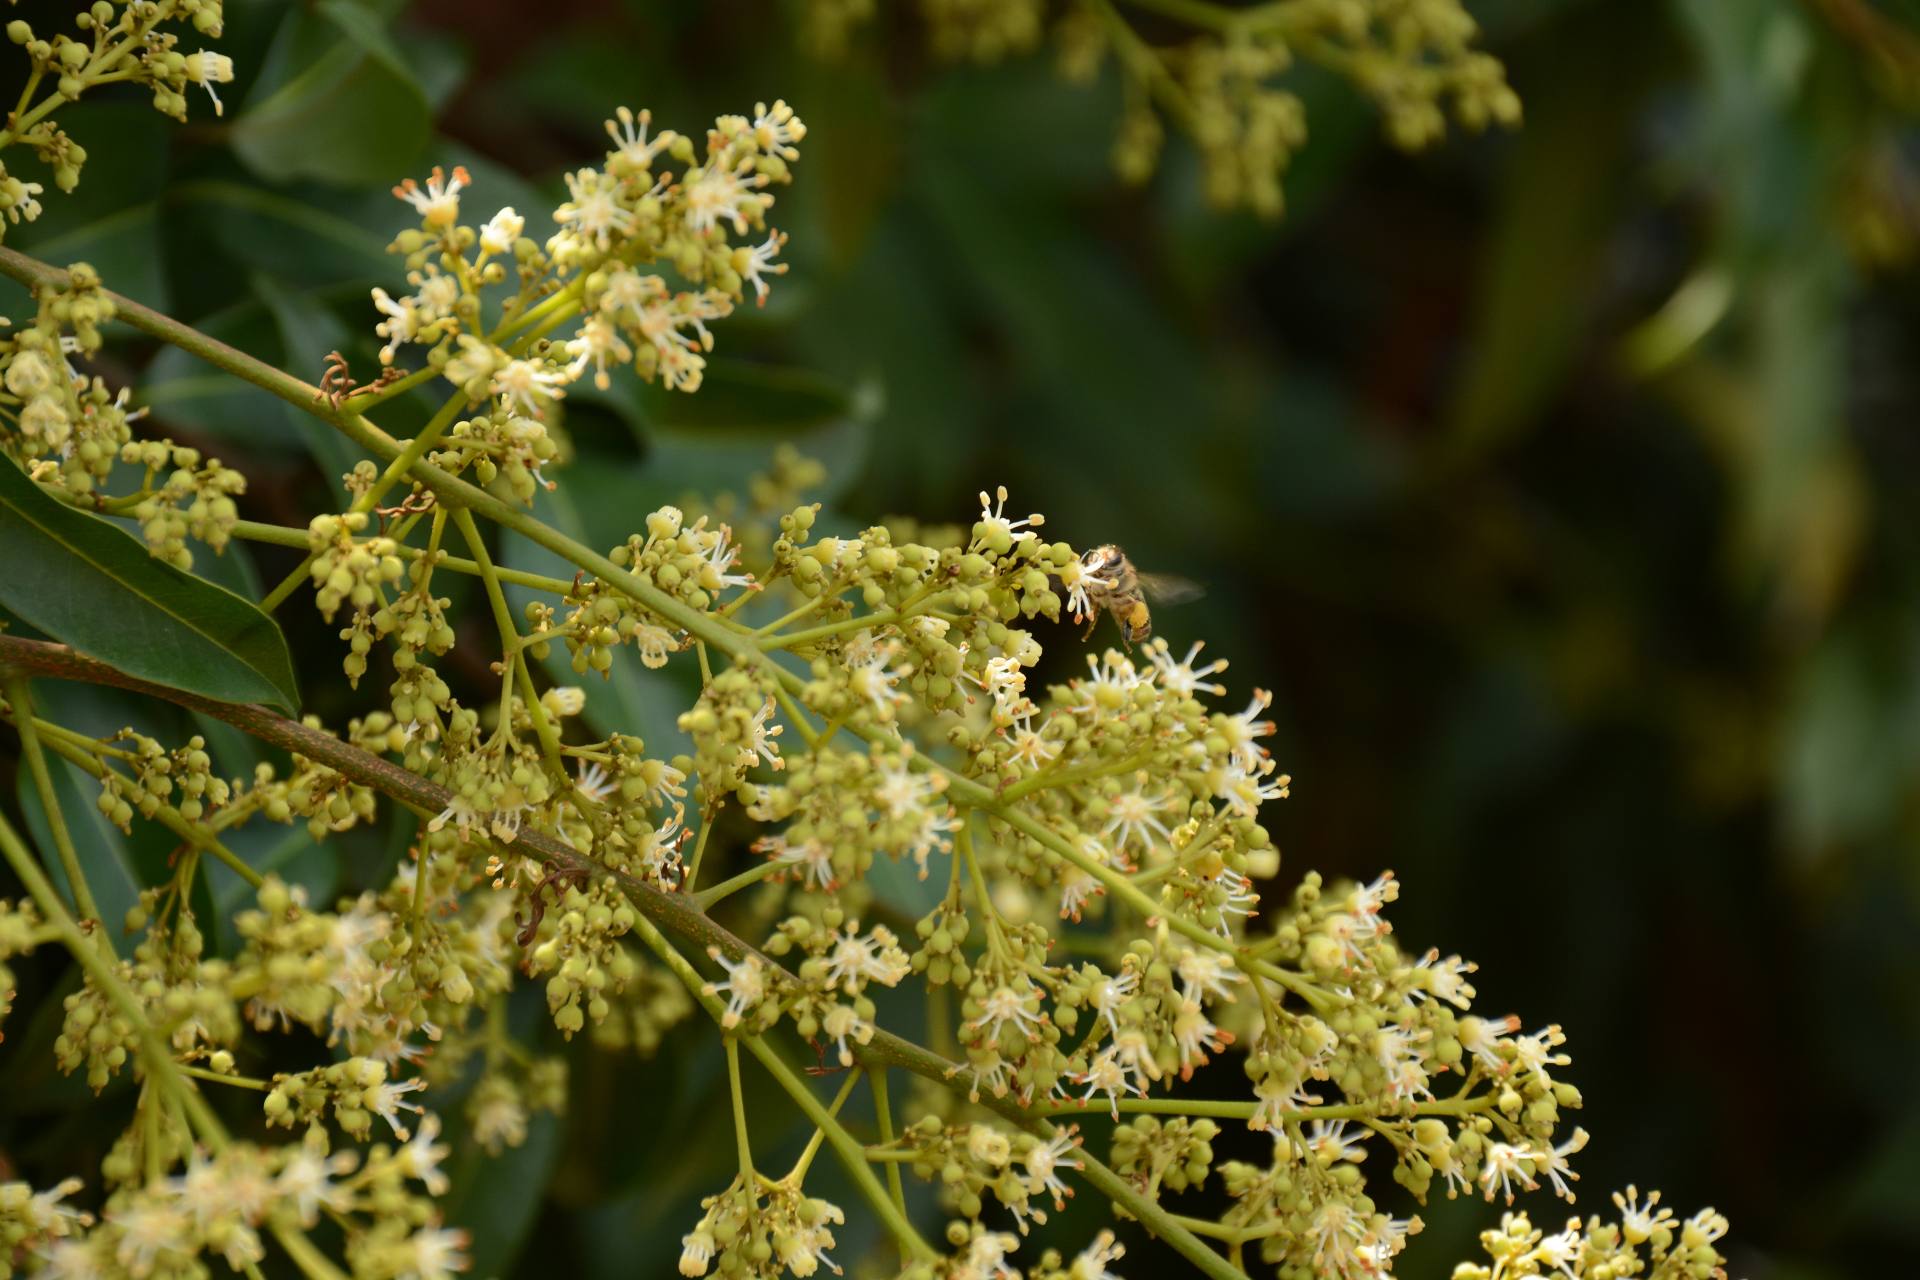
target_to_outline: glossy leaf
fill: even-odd
[[[276,181],[309,178],[342,183],[390,181],[415,165],[431,134],[427,97],[383,32],[363,8],[335,1],[318,5],[313,13],[293,10],[275,45],[269,68],[280,75],[276,82],[264,71],[262,91],[235,122],[230,136],[233,149],[260,175]]]
[[[291,713],[298,705],[297,687],[285,641],[274,621],[247,600],[151,557],[143,544],[109,523],[59,502],[12,465],[0,466],[0,557],[10,568],[0,579],[0,603],[46,634],[129,675],[226,702],[265,703]]]

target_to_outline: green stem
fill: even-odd
[[[856,1186],[907,1256],[920,1261],[932,1262],[939,1257],[892,1202],[865,1160],[864,1147],[851,1137],[784,1061],[757,1034],[737,1037],[789,1095],[815,1127],[823,1131]],[[643,916],[636,921],[636,932],[685,985],[696,1000],[719,1023],[722,1012],[721,1002],[706,993],[705,984],[683,955]]]
[[[519,634],[484,541],[469,511],[456,508],[452,513],[453,520],[466,541],[478,568],[503,646],[503,661],[513,661],[519,645]],[[523,699],[549,769],[557,774],[563,774],[558,733],[547,717],[545,708],[535,694],[526,662],[517,663],[516,676],[520,684]],[[506,716],[509,709],[503,704],[502,715]]]
[[[816,1130],[793,1167],[786,1176],[786,1180],[797,1188],[803,1185],[805,1175],[825,1138],[825,1130]],[[827,1114],[835,1119],[861,1076],[861,1068],[855,1067],[848,1071],[842,1085],[827,1109]]]
[[[451,798],[446,789],[399,766],[323,732],[255,706],[223,703],[135,678],[60,646],[0,634],[0,660],[44,676],[123,688],[181,705],[224,721],[264,741],[324,765],[421,813],[430,814],[445,808]],[[609,871],[541,831],[523,829],[514,845],[497,847],[573,870],[611,878],[642,915],[641,932],[659,938],[657,924],[699,947],[714,947],[730,958],[758,955],[776,981],[786,981],[783,969],[707,916],[690,895],[667,893],[623,873]],[[1130,1183],[1086,1156],[1080,1177],[1145,1224],[1190,1262],[1217,1280],[1245,1280],[1243,1276]],[[952,1090],[958,1064],[920,1045],[878,1028],[870,1042],[857,1050],[857,1059],[869,1072],[895,1065]],[[1023,1108],[1014,1098],[986,1098],[981,1103],[1041,1137],[1055,1133],[1035,1109]],[[699,981],[676,951],[672,954],[688,978]],[[973,794],[985,795],[984,789],[968,783]]]
[[[233,536],[249,541],[302,549],[309,545],[306,530],[240,519],[232,530]],[[516,570],[496,565],[493,570],[499,581],[564,596],[573,588],[570,580]],[[445,568],[474,577],[481,577],[481,567],[472,560],[457,557],[441,552],[434,559],[434,568]],[[427,558],[429,551],[403,544],[398,546],[397,553],[403,557],[415,560]]]
[[[890,1144],[896,1139],[888,1091],[887,1069],[883,1067],[869,1072],[874,1098],[879,1134],[882,1144]],[[897,1165],[889,1163],[886,1169],[886,1180],[889,1193],[899,1211],[904,1215],[906,1210],[902,1178]]]
[[[446,401],[422,430],[395,455],[373,485],[358,496],[348,510],[354,514],[368,514],[374,510],[380,500],[439,439],[467,402],[463,393],[456,393]],[[302,563],[293,570],[262,600],[261,607],[271,613],[305,580],[317,555],[310,551]]]
[[[762,880],[780,869],[780,863],[770,859],[719,884],[693,894],[693,900],[703,911],[736,892]]]
[[[159,802],[150,816],[182,841],[218,860],[257,890],[264,882],[263,877],[217,839],[205,822],[188,821],[174,806]],[[91,739],[35,716],[34,728],[46,737],[46,744],[54,752],[104,783],[110,771],[103,758],[115,754]]]
[[[81,918],[104,924],[82,868],[49,771],[33,715],[28,683],[23,675],[9,670],[4,681],[7,700],[13,709],[13,720],[61,864],[68,881],[76,911]]]
[[[180,1064],[179,1069],[184,1074],[202,1080],[260,1091],[269,1091],[274,1087],[270,1081],[255,1078],[224,1074],[188,1064]]]
[[[748,1132],[739,1065],[737,1038],[730,1035],[723,1038],[728,1074],[739,1166],[739,1173],[743,1186],[750,1190],[754,1187],[754,1169]]]

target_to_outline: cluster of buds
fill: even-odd
[[[187,90],[198,87],[208,93],[218,115],[222,108],[214,86],[234,79],[232,59],[210,51],[179,52],[180,35],[166,24],[186,23],[202,37],[217,38],[222,30],[222,0],[96,0],[72,18],[79,36],[57,33],[44,38],[24,19],[6,23],[6,38],[25,53],[30,64],[27,89],[9,120],[4,145],[24,144],[51,173],[61,192],[74,191],[88,156],[85,149],[50,119],[56,110],[102,84],[130,82],[150,88],[155,109],[184,122],[187,116]],[[41,212],[42,184],[21,181],[0,164],[0,235],[7,222],[35,221]],[[45,84],[45,96],[33,103],[33,92]]]
[[[246,490],[244,474],[226,467],[216,459],[203,459],[198,450],[176,445],[167,440],[131,442],[122,448],[121,460],[147,470],[146,496],[132,509],[151,554],[182,569],[191,569],[194,559],[185,542],[190,535],[219,553],[225,549],[239,516],[235,498]],[[173,470],[156,489],[151,481],[169,466]]]
[[[936,1115],[928,1115],[909,1126],[898,1143],[912,1173],[939,1186],[942,1205],[968,1222],[979,1222],[989,1195],[1010,1212],[1023,1236],[1033,1223],[1044,1224],[1048,1217],[1046,1203],[1062,1209],[1073,1191],[1064,1180],[1065,1175],[1084,1166],[1075,1154],[1079,1146],[1078,1134],[1069,1127],[1044,1137],[1029,1133],[1009,1132],[991,1122],[949,1124]],[[969,1246],[977,1237],[971,1230],[964,1230]]]
[[[231,498],[245,487],[238,474],[166,442],[152,447],[132,441],[132,426],[145,412],[129,408],[129,389],[111,390],[101,378],[76,371],[71,357],[92,355],[101,345],[100,327],[113,317],[116,306],[91,266],[74,263],[64,284],[37,288],[34,323],[0,340],[0,450],[69,500],[90,505],[121,459],[148,465],[148,482],[122,502],[154,526],[148,535],[155,554],[184,566],[192,561],[178,539],[188,533],[219,547],[225,544],[237,515]],[[153,474],[171,460],[179,469],[159,491],[152,487]]]
[[[406,577],[406,568],[393,539],[382,536],[360,538],[370,519],[363,513],[315,516],[308,528],[308,545],[311,558],[308,568],[322,616],[331,621],[342,605],[351,605],[356,612],[368,612],[387,603],[385,592]]]
[[[131,770],[131,778],[111,769],[103,770],[97,806],[104,818],[129,833],[134,813],[149,819],[167,808],[189,821],[197,821],[210,811],[225,808],[235,791],[231,783],[214,775],[205,737],[193,735],[184,746],[170,751],[159,742],[128,727],[100,744],[129,744],[114,753],[116,759]]]
[[[1380,109],[1389,141],[1406,150],[1422,148],[1443,138],[1450,118],[1468,131],[1518,123],[1521,107],[1498,60],[1474,47],[1479,29],[1461,0],[1320,0],[1253,7],[1202,0],[1173,9],[1163,5],[1068,5],[1052,24],[1064,77],[1091,84],[1110,61],[1120,73],[1125,91],[1112,159],[1121,178],[1142,183],[1155,172],[1169,121],[1185,133],[1203,161],[1205,194],[1214,205],[1276,216],[1284,207],[1281,177],[1308,134],[1305,104],[1283,79],[1300,61],[1313,64],[1349,82]],[[989,62],[1033,51],[1050,26],[1044,0],[922,0],[930,46],[947,59]],[[872,0],[810,0],[807,10],[808,42],[830,55],[845,47],[849,28],[873,16]],[[1150,28],[1136,26],[1122,11],[1130,7],[1151,11],[1157,20]]]
[[[18,1215],[4,1207],[16,1198],[15,1183],[0,1190],[0,1241],[25,1228],[25,1241],[48,1275],[155,1275],[206,1274],[208,1257],[237,1272],[253,1270],[266,1256],[262,1235],[316,1226],[323,1210],[343,1221],[370,1219],[369,1233],[381,1237],[398,1232],[396,1268],[355,1274],[406,1275],[408,1260],[418,1267],[412,1274],[439,1276],[460,1265],[464,1235],[437,1229],[431,1202],[414,1184],[433,1195],[445,1189],[447,1177],[438,1167],[449,1148],[433,1142],[439,1126],[422,1124],[419,1137],[397,1152],[378,1146],[363,1161],[352,1152],[329,1153],[321,1130],[309,1130],[306,1140],[274,1147],[235,1142],[216,1152],[192,1151],[178,1176],[157,1176],[115,1191],[97,1216],[71,1209],[61,1201],[77,1187],[68,1183],[26,1199]],[[365,1252],[370,1246],[354,1232],[349,1248]]]
[[[742,1175],[723,1192],[702,1200],[703,1215],[692,1231],[683,1237],[678,1270],[682,1276],[703,1277],[720,1257],[720,1274],[777,1280],[781,1276],[809,1277],[824,1265],[837,1274],[841,1270],[825,1252],[836,1244],[832,1229],[846,1221],[842,1209],[825,1200],[806,1196],[793,1183],[782,1181],[763,1188]]]
[[[1526,1212],[1504,1214],[1499,1228],[1480,1233],[1480,1242],[1493,1264],[1460,1263],[1452,1273],[1454,1280],[1491,1280],[1495,1277],[1563,1276],[1569,1280],[1593,1280],[1629,1276],[1652,1280],[1691,1280],[1695,1277],[1724,1276],[1725,1258],[1717,1247],[1729,1228],[1726,1218],[1708,1207],[1683,1220],[1659,1205],[1660,1193],[1654,1190],[1643,1203],[1636,1187],[1613,1196],[1619,1220],[1568,1217],[1562,1230],[1550,1235],[1535,1227]]]
[[[714,340],[709,325],[728,316],[750,291],[764,304],[772,279],[787,269],[776,260],[786,237],[766,227],[772,186],[787,181],[806,127],[784,102],[756,106],[754,115],[718,117],[702,148],[674,130],[653,131],[650,115],[621,108],[606,126],[612,145],[601,166],[567,173],[568,199],[552,212],[558,229],[542,243],[526,235],[525,217],[506,207],[478,226],[462,222],[462,194],[472,183],[464,169],[435,169],[424,184],[409,179],[394,190],[420,216],[419,226],[402,231],[390,248],[406,257],[408,294],[373,290],[383,363],[392,365],[406,347],[424,348],[426,364],[486,413],[456,423],[433,456],[437,463],[490,485],[503,479],[516,501],[528,502],[562,448],[546,429],[569,385],[588,375],[603,389],[619,366],[678,391],[697,390]],[[482,290],[511,281],[518,286],[490,325]],[[675,290],[650,264],[663,264],[692,289]],[[573,337],[548,338],[554,327],[577,319]]]

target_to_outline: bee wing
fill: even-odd
[[[1176,605],[1196,599],[1204,594],[1204,588],[1191,580],[1177,575],[1137,572],[1137,580],[1149,598],[1159,604]]]

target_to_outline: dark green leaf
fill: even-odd
[[[310,296],[294,293],[269,276],[256,274],[252,282],[254,292],[265,303],[279,329],[289,368],[317,371],[309,376],[317,379],[329,353],[349,346],[349,335],[339,320]],[[323,472],[333,487],[364,457],[356,446],[332,428],[299,407],[281,401],[277,410],[306,442],[310,453]]]
[[[388,182],[413,167],[431,135],[427,97],[375,21],[357,6],[325,2],[312,14],[300,9],[290,13],[253,100],[235,122],[230,136],[234,150],[260,174],[275,181],[310,178],[339,183]]]
[[[89,156],[77,189],[45,200],[45,213],[38,221],[9,230],[8,244],[58,266],[85,261],[95,268],[109,287],[163,311],[169,309],[170,297],[159,240],[158,197],[167,176],[171,122],[143,102],[80,102],[67,105],[58,116],[61,126],[84,144]]]
[[[508,1275],[541,1206],[539,1190],[547,1185],[560,1152],[560,1121],[551,1113],[539,1113],[530,1118],[525,1139],[519,1146],[491,1156],[468,1136],[463,1137],[451,1174],[453,1185],[442,1203],[449,1220],[469,1232],[469,1256],[476,1275]]]
[[[140,542],[106,522],[67,506],[42,490],[14,465],[0,466],[0,557],[10,568],[0,579],[0,603],[45,633],[132,676],[226,702],[266,703],[291,713],[298,706],[298,693],[285,641],[272,619],[241,597],[151,557]]]

